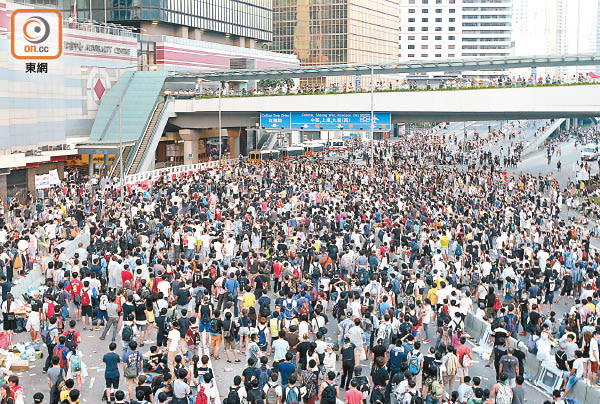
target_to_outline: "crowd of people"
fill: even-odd
[[[480,88],[509,87],[518,87],[552,85],[582,84],[599,82],[595,75],[581,74],[571,76],[552,76],[548,75],[536,77],[514,76],[500,76],[487,79],[480,79],[471,77],[416,79],[409,78],[401,80],[396,79],[390,80],[378,76],[374,91],[397,91],[420,90]],[[367,78],[366,83],[359,81],[352,83],[331,83],[325,84],[319,81],[296,84],[291,80],[278,83],[270,83],[248,90],[244,88],[240,90],[228,88],[223,91],[222,96],[250,96],[283,95],[366,92],[370,91],[370,83]],[[182,98],[207,97],[218,97],[218,88],[213,85],[199,85],[194,88],[180,89],[166,89],[164,94]]]
[[[45,284],[32,298],[28,324],[32,338],[47,346],[45,365],[49,390],[37,394],[37,402],[74,404],[87,397],[81,383],[87,372],[81,331],[95,330],[94,343],[105,348],[105,401],[113,403],[213,404],[219,400],[216,379],[229,364],[244,362],[245,370],[234,376],[231,388],[219,390],[225,404],[336,404],[338,399],[350,404],[522,404],[526,401],[523,358],[527,350],[545,361],[554,358],[565,373],[565,382],[552,400],[561,404],[574,385],[584,379],[595,386],[598,372],[599,255],[591,245],[592,236],[587,227],[577,225],[564,213],[568,191],[546,177],[484,169],[479,163],[464,170],[441,163],[449,146],[418,133],[395,142],[379,141],[366,164],[301,159],[249,163],[243,159],[216,169],[160,178],[129,188],[124,202],[114,184],[101,187],[73,172],[62,187],[52,188],[43,198],[31,194],[23,202],[13,201],[2,217],[0,252],[3,328],[11,333],[16,328],[11,284],[49,254],[51,260],[42,267]],[[496,371],[491,380],[469,373],[477,358],[471,351],[465,319],[471,312],[484,317],[495,331],[488,365]],[[11,378],[1,404],[22,401],[23,388]],[[57,243],[59,239],[74,239],[89,234],[89,245],[83,241],[70,256]],[[431,167],[417,164],[425,148],[432,154]],[[520,338],[524,343],[512,345],[508,336]]]

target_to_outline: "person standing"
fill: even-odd
[[[350,386],[350,382],[353,376],[354,369],[357,363],[359,363],[358,356],[358,351],[355,344],[351,342],[349,337],[346,337],[344,341],[344,345],[340,348],[340,352],[342,357],[342,376],[340,384],[343,389],[348,390]]]
[[[49,325],[46,327],[45,332],[42,336],[42,342],[47,346],[48,353],[43,370],[45,373],[49,368],[51,364],[54,348],[58,343],[59,332],[56,324],[57,320],[55,316],[51,316],[49,320]]]
[[[99,340],[105,340],[107,334],[113,326],[113,331],[111,340],[113,343],[116,339],[117,331],[118,326],[120,313],[119,308],[117,301],[117,297],[113,295],[109,295],[110,302],[106,304],[106,309],[108,320],[103,332]]]
[[[511,388],[516,386],[515,380],[519,372],[519,364],[517,358],[513,355],[514,351],[512,347],[509,347],[506,354],[501,357],[499,363],[499,372],[500,374],[504,373],[507,378],[506,382]]]
[[[137,379],[142,369],[143,357],[141,353],[137,349],[137,341],[130,341],[128,345],[128,350],[124,353],[122,358],[123,366],[123,373],[125,377],[130,401],[135,399],[134,391],[137,385]]]
[[[120,374],[119,370],[118,365],[121,361],[121,359],[117,353],[114,353],[118,345],[114,342],[109,343],[109,352],[103,356],[103,361],[106,365],[105,372],[105,382],[106,388],[104,392],[104,397],[108,403],[109,402],[112,401],[112,396],[119,387]]]

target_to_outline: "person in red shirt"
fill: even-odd
[[[81,335],[79,331],[75,330],[76,322],[75,320],[70,320],[69,325],[69,330],[65,330],[62,335],[66,337],[67,341],[73,340],[78,346],[81,342]]]
[[[78,279],[78,272],[72,273],[73,279],[68,283],[65,289],[70,292],[71,301],[72,301],[75,320],[81,320],[81,295],[83,287],[83,283]]]
[[[129,281],[130,286],[133,286],[133,275],[129,270],[129,265],[127,264],[125,264],[123,268],[124,268],[122,272],[121,270],[122,282],[123,286],[125,286],[125,282],[128,281]]]
[[[458,358],[460,366],[457,373],[460,379],[460,383],[462,384],[464,380],[464,377],[468,375],[468,371],[469,367],[473,360],[471,350],[466,344],[466,339],[463,335],[460,338],[460,344],[457,348],[456,354]],[[465,359],[462,357],[466,355]]]
[[[280,278],[282,270],[282,265],[279,261],[275,261],[273,264],[274,276],[275,280],[274,289],[274,293],[277,293],[280,288]]]
[[[345,395],[344,396],[344,402],[347,404],[362,404],[363,400],[363,395],[357,388],[358,384],[356,379],[351,380],[351,386],[350,390],[346,391]]]

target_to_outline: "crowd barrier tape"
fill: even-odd
[[[549,362],[543,363],[534,355],[525,350],[526,357],[524,365],[524,374],[531,382],[541,389],[549,394],[552,393],[551,389],[560,387],[563,381],[562,376],[559,383],[555,375],[560,372],[553,363]],[[478,344],[477,352],[484,352],[484,347],[490,345],[491,328],[490,324],[481,318],[476,316],[472,313],[468,313],[465,319],[465,329]],[[600,388],[588,385],[584,380],[580,380],[574,386],[568,396],[577,400],[583,403],[600,403]],[[516,347],[519,341],[511,337],[509,346]]]

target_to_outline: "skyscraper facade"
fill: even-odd
[[[397,22],[399,0],[273,0],[273,40],[270,49],[277,52],[297,55],[302,65],[339,64],[370,62],[389,62],[397,60],[398,27]]]
[[[399,59],[404,60],[471,57],[500,56],[509,56],[512,52],[512,0],[401,0],[399,26],[400,30],[399,51]]]

